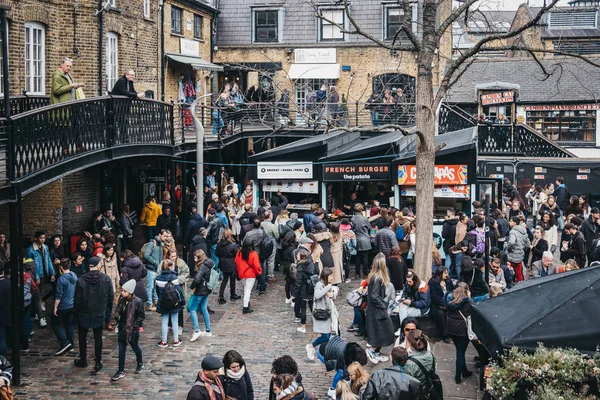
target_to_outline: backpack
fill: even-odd
[[[259,245],[260,247],[259,257],[260,261],[264,261],[268,259],[272,253],[274,248],[274,242],[273,238],[270,237],[262,227],[261,230],[263,232],[263,236]]]
[[[372,245],[374,245],[376,242],[376,237],[378,230],[379,229],[377,225],[371,225],[370,232],[370,240]]]
[[[318,275],[313,275],[308,279],[307,280],[307,293],[312,296],[314,295],[315,283],[317,280],[318,282]]]
[[[0,388],[0,400],[13,400],[14,396],[12,386],[8,385],[5,385]]]
[[[219,272],[217,268],[213,267],[210,272],[210,276],[209,281],[205,282],[207,288],[212,291],[216,288],[219,282]]]
[[[443,400],[443,387],[439,376],[434,369],[428,372],[423,365],[423,364],[413,357],[409,357],[408,360],[409,360],[416,364],[427,379],[426,385],[422,386],[422,398],[426,399],[435,400]],[[434,361],[434,367],[435,365],[435,359]]]
[[[147,261],[145,258],[145,253],[148,248],[148,247],[152,242],[153,246],[156,246],[156,242],[153,238],[152,240],[144,244],[141,249],[139,254],[139,258],[144,265],[146,265]]]
[[[179,291],[175,285],[174,285],[170,279],[166,284],[163,290],[163,294],[161,300],[161,307],[163,311],[167,311],[172,310],[182,305],[182,299]]]

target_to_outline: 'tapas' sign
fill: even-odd
[[[383,163],[351,163],[342,163],[338,164],[329,164],[323,165],[323,182],[346,181],[375,181],[384,182],[390,180],[390,165]]]

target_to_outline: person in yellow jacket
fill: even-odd
[[[152,240],[157,234],[157,221],[158,217],[162,214],[162,210],[160,205],[156,203],[155,197],[149,196],[146,199],[146,203],[142,210],[140,218],[141,223],[146,226],[146,234],[148,242]]]

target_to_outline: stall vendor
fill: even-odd
[[[357,193],[355,192],[351,192],[349,197],[344,203],[344,211],[348,213],[354,213],[354,207],[357,203],[361,203],[360,202],[357,198]]]
[[[384,186],[379,184],[378,189],[378,193],[374,194],[373,201],[378,203],[374,203],[374,204],[379,205],[389,205],[389,200],[391,196],[389,192],[386,191]]]

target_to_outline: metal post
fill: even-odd
[[[488,224],[490,220],[490,196],[487,192],[485,195],[485,214],[486,218],[485,225],[485,247],[484,245],[485,253],[484,255],[485,259],[485,282],[489,284],[489,263],[490,249],[489,230],[490,228]]]
[[[171,202],[171,212],[170,217],[172,223],[176,217],[176,194],[175,190],[176,182],[176,170],[177,164],[175,159],[172,159],[171,162],[170,192]],[[172,231],[173,237],[177,237],[177,233]]]
[[[359,101],[355,102],[355,126],[359,126]]]
[[[204,127],[201,120],[197,117],[195,112],[192,112],[192,117],[194,121],[196,136],[196,162],[197,180],[196,179],[197,206],[198,214],[203,215],[204,202],[203,197],[204,197],[203,190],[204,173],[203,164],[204,131]],[[212,96],[212,93],[197,98],[191,105],[191,110],[195,111],[197,103],[204,98]]]
[[[16,202],[10,203],[9,207],[11,250],[12,268],[10,273],[11,275],[12,330],[12,336],[11,340],[12,346],[13,385],[19,386],[21,374],[20,352],[21,346],[24,291],[22,264],[22,202],[20,184],[14,184],[16,198]]]
[[[189,218],[188,210],[187,193],[187,170],[185,162],[182,167],[182,183],[181,181],[182,189],[182,196],[181,201],[182,201],[181,224],[181,235],[183,247],[183,259],[187,261],[187,248],[188,244],[186,240],[185,234]],[[185,161],[185,155],[183,160]]]

